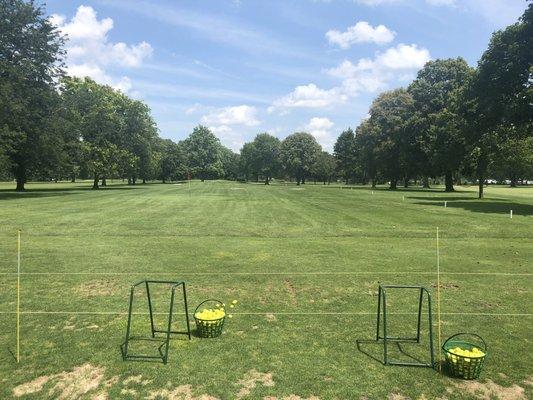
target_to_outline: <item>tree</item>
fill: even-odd
[[[403,137],[408,129],[407,121],[412,113],[413,107],[413,100],[410,94],[404,89],[397,89],[380,94],[371,106],[369,124],[375,128],[378,134],[375,151],[378,166],[382,174],[390,180],[390,189],[396,189],[398,180],[406,174],[406,166],[401,164],[401,153],[406,150],[401,145],[406,142]]]
[[[62,95],[64,106],[71,124],[72,132],[85,144],[90,144],[84,151],[84,157],[86,162],[90,163],[93,181],[93,189],[99,189],[99,182],[100,178],[104,186],[108,172],[114,171],[116,166],[112,154],[116,154],[118,149],[123,149],[133,154],[129,149],[125,149],[123,135],[125,120],[122,113],[118,113],[118,98],[122,95],[107,85],[101,85],[89,78],[80,79],[68,77],[62,81]],[[110,165],[101,165],[108,161]],[[92,155],[95,159],[91,160]]]
[[[268,185],[272,177],[279,172],[281,166],[280,163],[280,153],[281,143],[279,139],[267,133],[261,133],[256,136],[253,142],[252,163],[256,172],[263,177],[265,181],[265,185]]]
[[[357,164],[362,171],[363,181],[366,182],[368,178],[371,182],[372,188],[375,188],[377,183],[378,169],[378,163],[376,151],[378,140],[378,131],[371,124],[370,120],[366,119],[357,127],[355,137],[355,144]]]
[[[533,3],[530,3],[519,21],[503,30],[494,33],[486,50],[478,63],[478,68],[471,82],[462,92],[461,100],[458,104],[458,108],[465,120],[463,128],[470,149],[469,162],[473,164],[479,187],[478,197],[483,198],[483,187],[487,174],[502,143],[530,136],[533,129],[533,114],[531,107],[533,100],[533,89],[531,85],[533,52]]]
[[[322,149],[313,136],[307,133],[301,132],[297,132],[285,138],[281,145],[281,160],[284,167],[288,174],[295,177],[297,181],[297,186],[301,183],[305,184],[306,177],[310,175],[313,167]]]
[[[317,158],[313,167],[313,174],[316,180],[322,181],[324,185],[328,182],[328,185],[335,176],[336,171],[337,167],[337,163],[335,157],[325,151],[321,151]]]
[[[188,158],[188,164],[193,175],[198,177],[203,181],[206,179],[219,177],[223,175],[223,166],[221,160],[221,145],[219,139],[205,126],[200,125],[195,128],[188,138],[183,141],[183,145],[186,151]]]
[[[239,155],[235,153],[231,150],[221,145],[220,153],[220,157],[222,165],[224,179],[231,180],[236,180],[238,176],[239,170]]]
[[[153,148],[157,134],[157,127],[151,115],[149,107],[141,101],[131,99],[121,93],[117,93],[115,98],[117,111],[119,112],[123,121],[120,125],[121,129],[120,136],[120,146],[136,156],[138,161],[135,167],[130,171],[129,181],[134,185],[138,175],[144,183],[148,179],[157,175],[154,170],[155,164],[152,159],[153,157]]]
[[[244,144],[240,152],[239,168],[246,181],[251,176],[256,176],[258,180],[259,173],[258,172],[258,167],[254,163],[256,162],[255,153],[255,145],[252,141]]]
[[[343,176],[346,184],[355,176],[355,168],[357,164],[357,156],[355,135],[351,127],[340,134],[334,146],[334,156],[337,161],[337,164],[339,171]]]
[[[474,71],[463,58],[430,61],[418,72],[417,77],[408,89],[414,100],[414,111],[409,130],[414,133],[413,138],[407,143],[416,143],[417,145],[404,153],[412,156],[407,165],[418,164],[418,168],[423,175],[445,175],[445,192],[453,192],[453,175],[460,168],[465,152],[465,137],[459,127],[458,116],[453,110],[453,104],[455,97],[462,86],[468,82]]]
[[[164,184],[168,180],[176,180],[185,179],[187,175],[186,155],[183,146],[175,143],[169,139],[158,139],[156,146],[156,153],[160,155],[158,160],[159,164],[158,170],[159,178]]]
[[[22,191],[29,173],[50,164],[55,152],[61,149],[47,144],[60,144],[61,140],[54,129],[50,129],[59,101],[55,88],[57,80],[62,74],[64,50],[62,50],[63,38],[46,16],[44,9],[34,3],[21,0],[0,0],[0,144],[3,153],[9,161],[11,169],[17,181],[16,190]]]
[[[493,164],[490,172],[501,180],[509,179],[511,187],[515,187],[519,180],[527,179],[533,177],[533,136],[521,139],[511,139],[499,144],[497,153],[496,151]]]

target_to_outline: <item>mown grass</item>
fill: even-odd
[[[326,186],[262,185],[227,182],[194,182],[190,185],[156,184],[129,186],[116,183],[101,191],[90,191],[88,183],[29,184],[26,194],[10,191],[12,184],[0,184],[0,393],[0,399],[14,397],[13,389],[36,378],[72,370],[87,363],[105,371],[89,391],[65,391],[65,374],[48,380],[41,389],[20,398],[91,398],[106,394],[110,398],[189,398],[205,394],[224,399],[236,399],[243,386],[251,385],[245,399],[261,399],[266,396],[332,399],[384,399],[394,394],[414,399],[445,397],[449,399],[478,398],[480,389],[440,375],[432,369],[384,366],[374,359],[381,359],[381,347],[369,343],[358,349],[355,340],[373,338],[378,283],[426,285],[435,295],[436,273],[435,233],[438,226],[441,237],[443,339],[461,330],[478,333],[489,343],[489,358],[481,379],[494,395],[517,394],[516,399],[533,397],[531,382],[533,359],[531,354],[533,229],[533,188],[488,187],[485,200],[477,200],[475,188],[459,187],[456,193],[415,189],[389,191],[383,188]],[[240,301],[221,339],[209,340],[172,340],[169,365],[121,361],[119,346],[124,336],[129,288],[134,281],[147,278],[187,280],[190,309],[209,297]],[[21,364],[15,364],[16,230],[22,229],[22,289]],[[414,313],[416,297],[399,294],[390,298],[391,313]],[[409,314],[391,315],[392,332],[412,333],[415,315]],[[273,385],[253,381],[251,371],[272,375]],[[166,293],[155,293],[156,312],[166,311]],[[421,346],[408,346],[409,354],[423,358],[427,337]],[[138,315],[136,329],[146,329],[146,316]],[[181,385],[191,385],[189,397],[177,390]],[[144,384],[126,381],[132,375],[141,375]],[[176,328],[183,327],[182,318],[177,317]],[[118,380],[103,383],[116,375]]]

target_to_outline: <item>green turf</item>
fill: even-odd
[[[206,399],[203,394],[222,399],[283,399],[295,394],[291,399],[385,399],[394,395],[415,399],[504,398],[528,399],[533,396],[532,316],[533,188],[487,187],[485,200],[476,199],[476,187],[458,187],[457,193],[414,189],[391,191],[381,188],[311,185],[260,185],[218,181],[177,185],[147,184],[133,187],[116,183],[99,191],[91,191],[89,183],[29,184],[27,193],[13,193],[11,183],[0,184],[0,399],[33,390],[22,399],[62,398],[67,399],[119,398]],[[489,359],[480,380],[481,387],[438,375],[433,369],[385,366],[381,365],[382,348],[375,344],[356,345],[356,340],[373,338],[378,284],[422,284],[431,289],[435,303],[436,269],[435,234],[438,226],[441,238],[443,338],[464,330],[482,335],[489,345]],[[171,342],[169,364],[122,362],[119,348],[124,336],[129,289],[133,282],[146,278],[187,280],[190,308],[210,296],[228,302],[236,298],[239,303],[221,338],[209,340],[177,338]],[[411,294],[392,295],[389,300],[391,334],[413,334],[417,298]],[[15,364],[16,230],[22,228],[21,363]],[[426,357],[427,328],[421,345],[407,345],[405,351],[416,357]],[[155,293],[156,312],[166,312],[167,292]],[[147,329],[147,315],[135,315],[137,332]],[[42,376],[52,376],[43,385],[20,386]],[[137,342],[138,350],[155,351],[155,347]],[[183,320],[177,314],[175,328],[183,328]],[[393,347],[392,356],[406,358]],[[157,323],[164,323],[164,315],[157,315]],[[263,374],[271,374],[272,383]]]

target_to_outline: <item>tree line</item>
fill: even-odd
[[[299,131],[281,140],[267,133],[258,134],[253,141],[244,144],[239,155],[221,145],[220,140],[206,127],[198,125],[188,138],[178,143],[159,137],[157,127],[146,104],[88,78],[67,77],[64,72],[65,39],[49,21],[42,7],[23,0],[0,0],[0,161],[0,179],[16,179],[16,190],[23,190],[27,180],[92,179],[94,189],[105,186],[109,178],[125,179],[132,185],[149,180],[214,179],[220,178],[262,181],[268,185],[273,178],[293,179],[300,185],[310,179],[327,183],[341,178],[347,183],[388,183],[392,189],[415,182],[429,188],[430,178],[443,178],[446,191],[454,191],[454,184],[465,177],[479,182],[479,197],[483,196],[483,185],[487,178],[509,179],[514,186],[521,179],[533,177],[533,87],[533,3],[529,5],[517,23],[493,34],[488,47],[474,69],[462,58],[430,61],[419,71],[415,80],[407,87],[381,93],[372,103],[368,116],[355,130],[347,129],[337,138],[332,155],[324,151],[312,135]]]

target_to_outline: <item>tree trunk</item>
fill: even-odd
[[[372,177],[371,180],[372,187],[373,189],[376,188],[376,178],[374,177]]]
[[[517,186],[517,181],[516,177],[511,177],[510,182],[510,187],[514,188],[515,187]]]
[[[300,184],[300,178],[298,177],[296,178],[297,182],[297,186],[301,185]]]
[[[430,188],[429,179],[427,176],[423,176],[422,181],[422,187],[428,189]]]
[[[410,178],[406,177],[404,179],[404,188],[408,188],[409,186],[409,179]]]
[[[451,171],[446,171],[445,176],[445,192],[452,192],[454,191],[453,182],[453,176]]]
[[[305,184],[305,176],[301,178],[301,183],[304,184]]]
[[[99,189],[99,184],[98,186],[99,179],[97,174],[94,175],[93,185],[92,189]]]
[[[24,167],[19,165],[16,169],[15,171],[16,181],[16,191],[24,191],[25,189],[25,180],[26,182],[25,172],[26,172]]]
[[[133,186],[134,185],[136,184],[136,179],[137,179],[134,175],[134,177],[132,177],[131,181]]]
[[[144,177],[142,180],[142,184],[146,184],[146,180]]]
[[[106,177],[102,177],[101,187],[102,185],[102,187],[106,187],[107,185]]]
[[[166,183],[166,179],[164,177],[162,180],[163,185],[164,184]]]
[[[478,177],[478,198],[481,199],[483,198],[484,182],[484,177],[480,177],[482,176]]]
[[[268,175],[265,179],[265,180],[264,184],[267,185],[269,185],[269,178]]]
[[[75,183],[76,182],[76,178],[75,175],[72,175],[71,178],[71,183]]]
[[[390,184],[389,190],[396,190],[397,188],[397,181],[399,181],[395,178],[396,179],[391,179]]]

